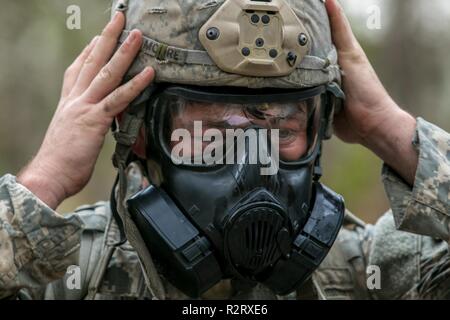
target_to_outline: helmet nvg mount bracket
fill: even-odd
[[[268,77],[285,76],[293,72],[309,51],[309,45],[307,32],[301,21],[284,0],[262,1],[232,0],[226,2],[201,28],[199,34],[200,41],[219,68],[226,72],[243,75]]]

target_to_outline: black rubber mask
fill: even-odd
[[[319,159],[322,141],[334,99],[324,86],[304,91],[250,92],[237,90],[233,92],[191,87],[167,87],[151,99],[147,122],[150,157],[160,165],[163,181],[161,185],[148,187],[128,201],[129,210],[161,271],[173,285],[191,297],[198,297],[223,278],[234,278],[249,284],[262,283],[278,294],[286,294],[298,288],[320,264],[330,249],[341,226],[344,213],[344,199],[319,183],[320,173]]]

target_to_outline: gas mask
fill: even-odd
[[[222,279],[236,279],[251,286],[260,283],[282,296],[299,288],[311,275],[324,259],[336,238],[342,224],[345,208],[341,197],[318,182],[321,176],[320,161],[322,140],[328,137],[333,109],[339,95],[336,91],[337,86],[321,86],[303,90],[230,88],[160,85],[148,102],[146,121],[148,145],[148,157],[159,166],[163,181],[149,187],[130,198],[127,203],[128,211],[161,273],[176,287],[190,297],[198,297]]]

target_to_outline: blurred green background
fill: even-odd
[[[18,1],[0,0],[0,175],[7,173],[16,174],[37,152],[58,101],[64,70],[91,39],[102,30],[110,15],[110,0],[36,0]],[[397,102],[404,108],[416,116],[420,116],[450,131],[450,61],[447,56],[450,49],[450,2],[446,0],[342,0],[357,35],[384,84]],[[389,207],[380,181],[381,161],[364,148],[356,145],[346,145],[336,139],[326,143],[324,165],[324,181],[331,187],[345,196],[348,208],[363,219],[373,223]],[[67,212],[82,204],[108,199],[115,172],[109,160],[113,151],[113,141],[109,136],[91,181],[80,194],[65,201],[59,209],[60,212]],[[67,30],[66,21],[69,16],[66,12],[69,5],[78,5],[81,9],[81,30]],[[377,22],[380,17],[380,29],[368,27],[367,22]]]

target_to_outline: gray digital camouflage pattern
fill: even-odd
[[[246,288],[238,283],[223,281],[206,293],[203,298],[280,299],[427,299],[450,298],[450,134],[419,118],[415,138],[413,142],[419,153],[419,165],[413,189],[407,185],[388,167],[383,168],[383,180],[392,208],[374,226],[361,224],[356,217],[349,214],[335,244],[327,257],[313,276],[297,293],[282,297],[276,296],[263,287]],[[0,298],[23,299],[136,299],[153,298],[146,287],[138,258],[134,250],[127,242],[121,243],[117,226],[111,218],[107,202],[83,207],[72,214],[64,217],[54,212],[18,183],[12,175],[6,175],[0,179]],[[61,280],[70,265],[76,265],[81,267],[82,287],[71,291],[66,285],[67,275]],[[368,290],[366,268],[371,265],[378,266],[381,272],[381,289]],[[131,166],[128,174],[132,191],[139,189],[142,183],[137,166]],[[166,299],[180,299],[185,297],[163,279]],[[412,233],[397,230],[396,226],[401,229]]]
[[[286,1],[303,23],[311,39],[311,50],[306,58],[291,75],[280,77],[247,77],[225,72],[220,69],[208,59],[201,59],[206,53],[199,40],[199,31],[208,19],[224,4],[225,0],[143,0],[139,1],[119,0],[113,0],[111,12],[122,11],[126,14],[127,19],[125,30],[130,31],[136,28],[142,31],[145,37],[143,47],[129,71],[128,78],[143,70],[145,66],[152,66],[156,72],[156,82],[161,82],[187,84],[194,84],[204,86],[234,86],[254,88],[268,87],[277,88],[306,88],[341,80],[341,76],[337,60],[337,53],[331,39],[331,32],[327,13],[323,1],[295,0]]]

